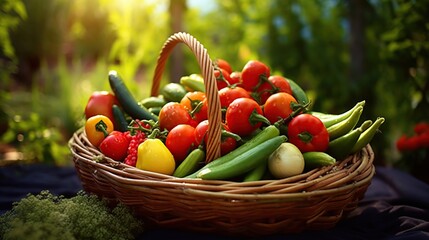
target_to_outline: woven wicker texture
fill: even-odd
[[[248,182],[221,181],[178,178],[137,169],[103,156],[101,152],[90,144],[83,129],[79,129],[69,141],[75,167],[85,190],[115,202],[119,201],[129,206],[146,222],[160,226],[244,236],[253,236],[304,231],[310,229],[330,229],[349,212],[355,208],[367,189],[375,172],[373,164],[374,154],[369,144],[361,151],[331,166],[317,169],[296,176],[283,179]],[[152,91],[152,96],[157,94],[162,73],[168,55],[176,44],[182,42],[189,46],[197,58],[203,73],[209,105],[209,121],[219,123],[217,127],[211,129],[212,145],[219,145],[212,148],[210,160],[219,155],[220,138],[220,105],[211,61],[202,45],[187,33],[178,33],[168,39],[161,52],[155,74]]]

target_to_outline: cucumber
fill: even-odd
[[[256,181],[258,181],[262,179],[266,171],[267,167],[267,162],[265,161],[261,163],[258,166],[251,170],[247,173],[246,174],[243,180],[243,182]]]
[[[108,75],[109,81],[111,88],[115,95],[118,101],[123,108],[126,113],[134,119],[145,120],[152,120],[157,121],[158,117],[152,114],[143,106],[141,106],[136,102],[131,93],[117,72],[112,70]]]
[[[161,93],[164,97],[166,101],[171,102],[180,102],[187,92],[183,86],[181,84],[177,83],[168,83],[161,89]]]
[[[186,177],[189,178],[196,178],[200,171],[201,171],[207,168],[215,166],[224,164],[229,161],[230,161],[240,155],[264,142],[277,136],[279,136],[280,132],[279,131],[275,126],[271,125],[265,128],[255,136],[239,147],[235,149],[227,154],[219,158],[212,161],[196,172]]]
[[[182,178],[196,171],[197,170],[200,163],[204,162],[205,158],[205,153],[202,149],[198,148],[196,148],[182,161],[175,171],[174,170],[173,176]]]
[[[122,111],[117,105],[113,105],[112,108],[114,120],[114,125],[116,130],[123,132],[126,132],[128,129],[128,123],[123,112]]]
[[[148,108],[160,107],[164,106],[167,102],[166,101],[163,97],[159,96],[159,97],[152,96],[147,98],[146,98],[141,101],[140,100],[140,104],[144,106],[145,108],[150,109]]]
[[[282,135],[270,139],[252,148],[238,156],[223,164],[211,167],[206,168],[198,173],[196,177],[209,180],[224,180],[233,178],[241,175],[255,168],[263,162],[266,162],[271,153],[275,151],[286,139],[286,136]]]
[[[305,163],[305,169],[308,170],[325,166],[333,165],[336,161],[336,159],[324,152],[304,152],[303,155]]]
[[[288,82],[290,86],[292,91],[292,95],[294,96],[298,103],[303,104],[307,104],[309,101],[308,97],[304,90],[294,81],[290,79],[287,79]]]

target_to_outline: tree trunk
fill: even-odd
[[[364,27],[364,12],[366,1],[362,0],[349,0],[349,5],[350,43],[350,60],[351,58],[350,67],[350,84],[355,85],[360,81],[364,75],[365,71],[364,60],[365,51],[364,40],[365,36]]]
[[[181,76],[183,76],[185,72],[184,61],[183,45],[179,43],[175,48],[171,54],[169,63],[170,63],[169,71],[170,75],[170,82],[179,82]],[[170,27],[172,34],[178,32],[183,31],[183,17],[185,13],[186,9],[186,0],[170,0],[169,12],[170,14]]]

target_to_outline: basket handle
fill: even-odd
[[[220,103],[214,70],[212,61],[208,55],[207,51],[201,43],[188,33],[178,32],[169,37],[164,44],[161,50],[158,58],[152,83],[151,96],[155,96],[158,95],[161,79],[165,66],[167,60],[174,47],[179,43],[184,43],[191,49],[198,61],[204,81],[207,100],[209,126],[207,134],[206,153],[206,164],[220,156],[221,134],[221,123],[222,119]]]

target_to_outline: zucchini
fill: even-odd
[[[165,99],[161,96],[155,97],[156,96],[153,96],[146,98],[141,101],[140,100],[140,104],[144,106],[145,108],[150,109],[148,108],[160,107],[164,106],[167,103]]]
[[[271,153],[275,151],[282,143],[286,141],[286,136],[281,135],[270,139],[245,152],[238,156],[223,164],[211,167],[206,168],[198,173],[197,176],[199,178],[213,180],[221,180],[230,179],[241,175],[255,168],[265,161],[266,162]]]
[[[119,130],[117,131],[126,132],[128,129],[128,123],[123,112],[122,111],[118,106],[114,104],[112,107],[113,115],[114,119],[114,123],[115,129]]]
[[[182,161],[175,171],[174,170],[173,176],[178,177],[184,177],[196,171],[197,170],[200,163],[204,162],[205,158],[205,152],[200,148],[196,148]]]
[[[134,119],[145,120],[152,120],[157,121],[158,119],[157,115],[152,114],[143,106],[141,106],[136,102],[131,93],[121,78],[116,71],[112,70],[113,71],[109,71],[108,77],[111,88],[115,95],[118,101],[123,108],[126,113]]]
[[[303,155],[305,163],[305,169],[308,170],[325,166],[328,166],[333,164],[336,163],[336,159],[324,152],[304,152]]]
[[[271,125],[262,130],[262,131],[255,136],[244,144],[225,155],[219,158],[212,161],[196,172],[186,177],[189,178],[196,178],[200,171],[201,171],[207,168],[215,166],[224,164],[229,161],[230,161],[238,156],[266,141],[277,136],[279,136],[280,132],[279,131],[275,126]]]

